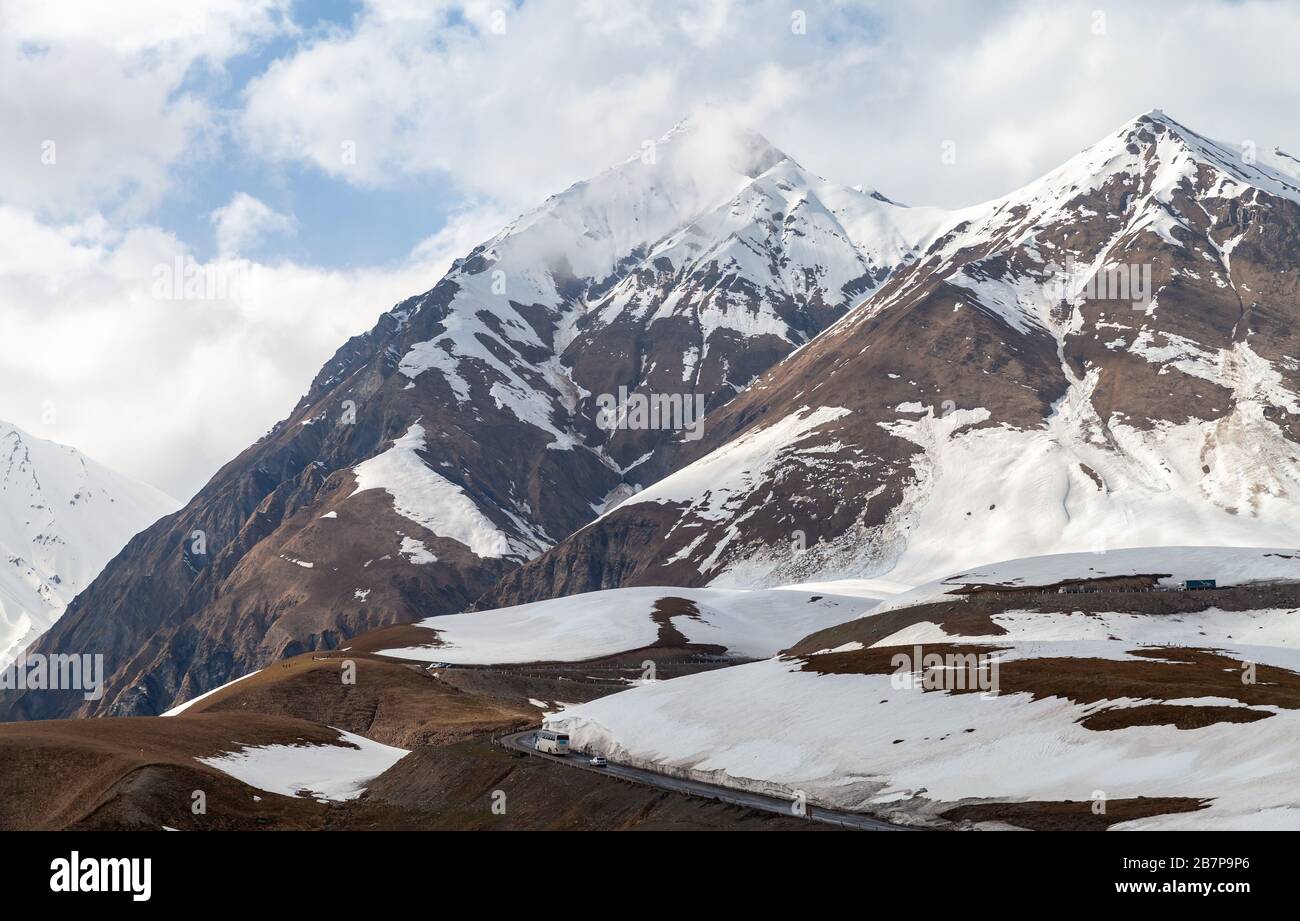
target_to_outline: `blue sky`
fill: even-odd
[[[858,0],[189,0],[183,5],[165,0],[0,0],[0,368],[0,417],[186,498],[220,466],[287,413],[318,368],[346,338],[369,328],[390,304],[433,285],[449,263],[527,208],[621,160],[704,106],[755,128],[813,172],[912,204],[959,207],[1009,193],[1153,106],[1212,138],[1300,152],[1300,56],[1275,36],[1300,35],[1300,4],[1270,0],[1164,0],[1106,5],[1093,0]],[[148,300],[151,272],[181,255],[221,266],[239,257],[257,269],[258,290],[238,303],[161,305]],[[946,144],[958,151],[954,163],[939,158]]]
[[[187,241],[196,258],[204,261],[217,255],[211,215],[238,190],[254,196],[278,212],[296,216],[296,233],[275,237],[243,254],[252,258],[275,256],[336,267],[353,267],[380,264],[398,259],[443,224],[448,213],[463,202],[446,176],[435,175],[404,179],[387,185],[359,187],[296,160],[271,164],[251,153],[233,135],[223,133],[216,149],[191,164],[178,164],[171,190],[148,218]],[[238,113],[248,84],[266,71],[275,60],[290,58],[296,50],[329,34],[344,34],[365,7],[354,0],[297,0],[287,12],[295,28],[295,35],[280,33],[255,43],[216,68],[200,65],[192,68],[176,92],[202,94],[220,114]]]
[[[227,203],[236,190],[250,194],[278,212],[295,216],[297,229],[291,235],[279,234],[241,253],[250,258],[283,258],[333,267],[357,267],[387,263],[404,257],[416,244],[443,226],[448,213],[463,204],[463,199],[447,176],[408,177],[380,186],[358,186],[299,162],[266,164],[226,138],[219,153],[178,172],[167,198],[148,217],[188,242],[196,258],[204,261],[217,255],[211,212]]]

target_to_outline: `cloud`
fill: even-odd
[[[369,4],[353,29],[328,35],[279,60],[249,86],[238,126],[251,149],[272,160],[303,162],[364,187],[422,174],[522,208],[614,162],[704,103],[734,110],[807,166],[848,184],[864,184],[910,202],[956,206],[1004,194],[1037,177],[1142,111],[1158,107],[1207,134],[1300,148],[1300,128],[1278,117],[1296,106],[1300,58],[1259,36],[1300,34],[1300,6],[1262,1],[1164,0],[1099,8],[1095,0],[1047,4],[1028,0],[798,3],[764,0],[744,4],[703,0],[531,0],[506,12],[495,31],[482,3],[443,3],[416,16],[407,4]],[[947,140],[957,149],[955,164],[940,160]]]
[[[183,285],[172,285],[177,265],[190,266],[188,248],[168,232],[147,226],[121,231],[99,216],[76,224],[48,225],[19,208],[0,208],[0,343],[0,416],[37,435],[77,446],[96,459],[182,498],[190,496],[219,468],[288,413],[323,363],[350,337],[371,327],[381,312],[408,296],[432,287],[452,261],[500,228],[504,214],[476,212],[461,215],[393,265],[343,272],[285,262],[272,264],[224,258],[194,265],[196,276],[221,281],[186,293]]]
[[[185,80],[198,68],[220,68],[227,60],[283,29],[286,0],[188,0],[183,6],[161,0],[128,0],[112,3],[51,4],[40,0],[4,0],[0,5],[0,106],[4,127],[0,148],[0,200],[64,217],[83,216],[110,204],[139,215],[158,202],[170,184],[174,164],[200,156],[213,142],[217,115],[204,97],[186,89]]]
[[[258,199],[241,191],[233,197],[229,203],[213,211],[210,216],[214,226],[219,256],[230,257],[258,246],[271,235],[290,235],[296,230],[296,222],[293,217],[275,211]]]

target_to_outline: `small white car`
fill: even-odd
[[[607,759],[602,755],[596,754],[589,759],[589,765],[596,767],[607,767]]]

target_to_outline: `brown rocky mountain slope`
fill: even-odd
[[[660,451],[691,433],[684,411],[676,428],[621,426],[599,412],[598,397],[620,390],[675,397],[680,408],[724,405],[757,374],[826,327],[900,263],[943,216],[820,180],[753,133],[687,122],[638,157],[548,200],[460,261],[434,288],[384,313],[374,329],[342,346],[288,417],[224,468],[184,509],[136,536],[35,648],[38,652],[102,652],[111,676],[104,700],[87,703],[80,694],[0,692],[0,719],[156,713],[281,657],[335,646],[362,629],[463,610],[508,572],[590,521],[608,503],[663,475]]]
[[[1300,183],[1242,153],[1204,138],[1157,111],[1141,116],[1038,181],[1011,195],[963,213],[955,226],[851,313],[709,416],[702,441],[673,447],[668,465],[680,468],[502,580],[479,604],[490,607],[621,585],[761,585],[840,577],[884,576],[911,584],[989,560],[1070,551],[1182,543],[1295,546],[1300,535]]]

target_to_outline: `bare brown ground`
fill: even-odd
[[[1180,730],[1190,730],[1218,724],[1255,722],[1275,715],[1269,711],[1223,706],[1149,704],[1140,706],[1111,708],[1094,713],[1079,721],[1084,728],[1101,731],[1122,729],[1142,726],[1171,725]]]
[[[356,654],[369,653],[374,654],[386,649],[429,647],[433,648],[443,645],[438,631],[415,624],[398,624],[367,631],[352,638],[343,645],[348,652]]]
[[[90,829],[157,830],[164,826],[185,830],[295,829],[494,830],[564,829],[569,830],[826,830],[826,826],[756,812],[702,798],[669,793],[509,753],[483,735],[449,745],[422,745],[370,785],[360,800],[330,805],[259,791],[195,761],[193,756],[231,750],[242,744],[332,740],[338,733],[310,723],[238,710],[165,718],[76,720],[0,726],[0,829]],[[196,789],[207,795],[207,814],[195,816],[190,809]],[[506,792],[506,815],[496,815],[491,809],[493,790]]]
[[[827,825],[753,811],[707,799],[670,793],[513,753],[480,739],[445,747],[421,748],[369,785],[369,793],[362,802],[342,807],[335,815],[346,827],[415,828],[458,830],[834,830]],[[505,815],[492,813],[493,791],[505,793]]]
[[[308,721],[254,713],[200,715],[186,720],[159,717],[92,720],[66,720],[0,724],[0,829],[57,829],[69,827],[129,827],[159,829],[163,824],[178,828],[211,827],[220,828],[269,826],[287,828],[314,827],[321,819],[321,806],[308,799],[295,799],[257,791],[193,759],[252,745],[301,742],[332,743],[340,738],[335,730]],[[192,792],[202,789],[208,796],[208,816],[198,818],[191,813]]]
[[[1095,815],[1092,801],[1039,801],[966,804],[941,813],[941,817],[954,822],[1000,822],[1030,830],[1053,831],[1103,831],[1118,823],[1152,816],[1197,811],[1209,805],[1209,801],[1183,797],[1137,797],[1126,799],[1110,799],[1105,804],[1105,814]]]
[[[1050,657],[1012,660],[999,663],[999,693],[1029,693],[1035,700],[1055,696],[1083,705],[1122,698],[1162,700],[1203,697],[1229,698],[1251,706],[1268,705],[1289,709],[1300,709],[1300,673],[1257,663],[1254,683],[1242,683],[1244,663],[1214,650],[1183,647],[1150,647],[1130,652],[1134,659],[1113,659],[1074,657]],[[882,647],[805,657],[800,670],[826,674],[887,674],[893,672],[892,656],[901,652],[911,655],[913,647]],[[921,646],[923,653],[967,655],[994,653],[997,647],[979,645],[933,644]],[[979,688],[965,688],[950,693],[978,692]]]
[[[387,744],[407,748],[462,739],[470,735],[523,728],[537,721],[538,710],[523,702],[464,690],[438,679],[421,666],[349,653],[308,654],[275,664],[200,701],[174,719],[183,720],[196,713],[269,713],[306,719],[345,729]],[[344,684],[345,662],[355,666],[355,684]]]
[[[659,632],[656,645],[666,648],[680,648],[690,645],[687,637],[671,622],[674,617],[685,617],[699,621],[703,620],[696,604],[688,599],[672,596],[667,596],[656,600],[651,617],[659,627]],[[720,653],[726,649],[720,647],[714,647]]]
[[[1154,647],[1133,652],[1138,660],[1116,660],[1073,658],[1047,658],[1019,660],[1002,664],[1000,678],[1003,692],[1029,692],[1034,698],[1061,697],[1082,705],[1122,697],[1159,700],[1201,697],[1224,697],[1249,705],[1270,705],[1288,709],[1300,708],[1300,674],[1276,667],[1256,665],[1256,683],[1243,684],[1243,663],[1213,650],[1175,647]]]
[[[1170,577],[1169,573],[1154,573],[1123,576],[1084,577],[1043,584],[1025,585],[1015,581],[1007,583],[969,583],[951,589],[951,594],[974,596],[992,594],[996,595],[1011,594],[1055,594],[1060,589],[1101,593],[1141,591],[1155,588],[1161,579]]]
[[[915,646],[903,646],[871,647],[865,649],[809,656],[803,659],[800,670],[820,674],[891,674],[896,670],[893,660],[896,655],[905,653],[911,661]],[[938,644],[919,644],[923,655],[936,654],[941,655],[986,656],[1006,648],[976,644],[964,644],[942,643]],[[999,667],[1004,670],[1011,663],[1004,663]]]
[[[923,622],[936,623],[952,636],[1000,636],[1006,632],[991,619],[993,615],[1013,611],[1101,613],[1112,612],[1158,616],[1196,613],[1212,607],[1225,611],[1249,611],[1265,609],[1295,609],[1300,617],[1300,585],[1287,583],[1246,586],[1188,592],[1098,591],[1081,594],[1059,594],[1054,590],[980,586],[983,591],[965,596],[965,600],[934,602],[867,616],[808,635],[787,650],[792,655],[804,655],[856,641],[869,646],[906,627]]]
[[[491,741],[491,736],[540,723],[540,710],[527,700],[578,702],[621,690],[639,674],[646,655],[653,658],[661,676],[717,667],[692,647],[650,648],[591,663],[432,670],[358,651],[305,654],[276,664],[204,698],[176,717],[32,722],[0,725],[0,829],[275,829],[640,828],[741,829],[804,828],[805,823],[648,788],[511,755]],[[257,744],[335,741],[339,734],[331,726],[414,750],[359,799],[338,805],[262,792],[197,762],[195,758]],[[495,788],[508,791],[508,818],[492,814],[488,797]],[[207,794],[207,814],[195,817],[190,810],[195,789]],[[355,666],[355,685],[342,682],[345,661]],[[387,636],[375,644],[400,645]]]
[[[859,619],[815,632],[802,639],[788,649],[787,655],[802,656],[856,642],[869,647],[903,629],[925,621],[941,624],[946,632],[955,636],[995,636],[1004,634],[1005,630],[991,619],[993,611],[978,603],[953,601],[939,604],[915,606],[866,616]]]

